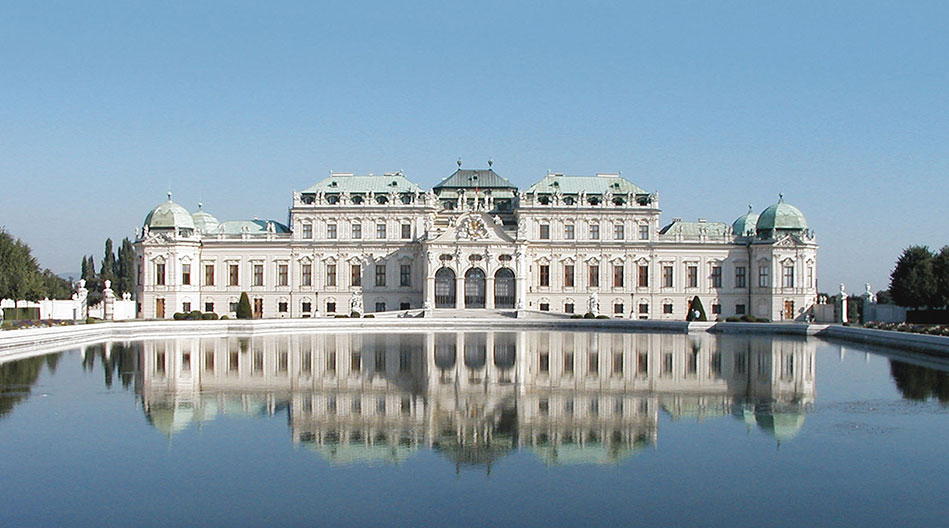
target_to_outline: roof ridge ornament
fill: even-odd
[[[172,193],[170,189],[167,193],[168,200],[169,202],[172,201]]]
[[[462,159],[463,158],[459,157],[456,163],[457,163],[458,168],[460,169],[462,165]]]
[[[493,163],[494,163],[493,157],[489,157],[488,162],[489,170],[493,167]]]
[[[784,201],[784,196],[783,192],[779,192],[779,203],[783,203]]]

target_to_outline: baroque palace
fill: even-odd
[[[170,318],[174,312],[203,311],[234,317],[241,292],[248,292],[255,318],[297,318],[398,310],[483,309],[605,314],[625,318],[684,320],[692,299],[698,295],[710,319],[747,315],[774,320],[807,320],[816,301],[816,240],[800,210],[780,200],[757,215],[750,210],[732,223],[675,220],[661,225],[658,193],[650,193],[617,174],[578,176],[550,173],[523,191],[491,169],[462,169],[460,160],[455,172],[427,191],[398,172],[379,175],[332,174],[304,191],[293,193],[288,223],[260,219],[219,221],[200,207],[193,214],[169,199],[149,212],[136,241],[138,263],[137,310],[141,318]]]

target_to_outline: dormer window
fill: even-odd
[[[359,205],[363,203],[363,197],[358,195],[352,197],[352,203],[358,205]]]
[[[334,181],[330,183],[330,187],[335,188],[339,185],[338,184],[336,181]]]

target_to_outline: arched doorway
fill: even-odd
[[[443,267],[435,273],[435,308],[454,308],[456,304],[456,294],[455,273],[449,268]]]
[[[515,306],[516,296],[514,272],[508,268],[500,268],[495,275],[495,285],[494,292],[495,308],[502,309],[513,309]]]
[[[485,308],[486,287],[485,272],[479,268],[472,268],[465,274],[465,308]]]

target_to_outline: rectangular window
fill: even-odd
[[[411,265],[400,265],[400,286],[405,286],[403,287],[411,286]]]
[[[253,305],[253,314],[255,318],[259,318],[263,317],[263,302],[264,302],[262,298],[255,298]]]
[[[312,224],[308,223],[304,223],[302,226],[302,239],[312,239],[313,237]]]
[[[645,303],[641,303],[639,306],[639,313],[642,314],[648,314],[649,310],[649,305]]]
[[[599,287],[599,272],[598,265],[592,264],[589,267],[589,287]]]
[[[746,267],[742,266],[736,266],[735,271],[735,288],[747,288],[746,271]]]
[[[279,303],[278,301],[278,312],[283,313],[289,312],[288,311],[288,303],[284,301],[280,301]]]
[[[600,228],[599,224],[592,224],[589,226],[590,240],[599,240],[600,236]]]
[[[186,285],[191,285],[191,264],[181,264],[181,284]]]
[[[263,264],[253,264],[253,286],[263,286],[264,280]]]
[[[386,224],[382,223],[380,223],[376,225],[376,238],[379,239],[385,239],[386,237]]]
[[[186,312],[191,312],[191,303],[189,302],[183,302],[182,307],[182,311],[188,313]]]
[[[212,302],[206,302],[204,308],[206,313],[210,313],[214,312],[214,303]]]
[[[166,281],[165,272],[165,264],[161,263],[157,263],[155,268],[156,270],[156,285],[165,285]]]
[[[350,371],[355,373],[361,371],[361,353],[357,351],[353,351],[355,352],[351,352],[351,356]]]
[[[648,240],[649,238],[649,226],[647,225],[641,225],[639,226],[640,234],[640,240]]]
[[[807,271],[807,287],[809,288],[813,288],[814,286],[814,270],[813,266],[808,266]]]
[[[711,309],[713,314],[720,314],[722,313],[721,306],[720,304],[712,304]]]
[[[335,313],[336,311],[336,303],[334,302],[327,302],[326,305],[326,312],[329,313]]]
[[[541,224],[540,227],[540,239],[545,240],[549,240],[550,238],[550,225],[548,224]]]
[[[624,312],[624,304],[622,303],[615,303],[613,307],[613,313],[617,315],[622,315]]]
[[[351,227],[351,233],[353,239],[362,239],[362,223],[353,223]]]
[[[238,305],[239,303],[235,301],[236,302],[230,302],[229,305],[229,312],[236,312],[238,308]]]
[[[648,269],[648,265],[638,265],[638,287],[648,287],[649,283]]]
[[[722,268],[719,266],[713,266],[711,270],[711,275],[710,284],[712,288],[722,288]]]
[[[698,270],[697,266],[691,265],[686,267],[687,275],[687,287],[692,288],[696,288],[698,285]]]
[[[301,307],[301,311],[305,313],[310,313],[312,310],[312,304],[309,302],[302,302]]]
[[[613,286],[618,288],[624,286],[624,266],[620,264],[613,266]]]
[[[539,268],[540,273],[539,282],[539,286],[544,287],[549,287],[550,277],[549,269],[549,265],[540,265]]]
[[[569,240],[573,240],[575,237],[575,226],[572,224],[566,224],[564,228],[565,230],[565,239]]]
[[[663,287],[669,288],[673,287],[674,281],[673,266],[667,265],[663,267]]]
[[[549,311],[549,303],[540,303],[539,307],[540,311]]]
[[[312,286],[312,264],[307,263],[301,265],[301,286]]]
[[[400,310],[409,310],[411,307],[411,303],[407,302],[400,302]]]
[[[361,265],[359,264],[351,264],[351,286],[361,286],[361,280],[362,276]]]
[[[565,303],[564,308],[564,312],[567,313],[571,314],[575,313],[575,307],[574,303]]]
[[[614,224],[614,240],[624,240],[625,236],[624,224]]]
[[[737,315],[744,315],[746,312],[746,306],[743,304],[736,304],[735,309],[736,316]]]
[[[383,264],[379,264],[375,266],[375,286],[380,287],[386,286],[386,266]]]
[[[277,268],[278,282],[278,286],[288,286],[288,264],[278,264]]]
[[[214,286],[215,282],[215,266],[212,264],[208,264],[204,266],[205,272],[205,286]]]
[[[759,287],[768,287],[770,284],[770,269],[768,265],[760,265],[759,268],[759,272],[758,276],[759,280]]]
[[[230,264],[228,267],[228,286],[239,286],[239,265],[235,264]]]
[[[794,266],[784,266],[783,269],[782,282],[782,286],[786,288],[790,288],[794,287]]]
[[[142,284],[142,268],[141,264],[137,264],[136,267],[136,285],[141,286]]]
[[[376,302],[375,305],[375,311],[378,312],[382,312],[386,311],[386,303],[384,302]]]
[[[337,266],[334,264],[328,264],[326,267],[326,285],[335,287],[337,284]]]
[[[412,238],[412,228],[411,224],[401,224],[401,237],[404,241]]]
[[[337,237],[337,224],[333,223],[327,225],[327,238],[330,239],[336,239]]]
[[[568,265],[564,265],[564,287],[574,287],[574,265],[570,264],[566,264]]]
[[[672,314],[673,312],[673,304],[669,303],[665,303],[667,304],[663,304],[663,313],[666,314]]]

